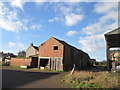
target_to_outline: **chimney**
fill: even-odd
[[[30,46],[33,46],[33,43],[31,43]]]

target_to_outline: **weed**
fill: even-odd
[[[65,83],[67,85],[73,88],[120,88],[118,81],[118,80],[120,73],[104,72],[106,71],[100,72],[91,72],[85,71],[87,72],[82,71],[76,72],[76,70],[72,76],[68,75],[64,76],[61,81]]]

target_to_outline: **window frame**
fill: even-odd
[[[53,50],[56,51],[60,48],[59,47],[58,45],[53,45]],[[56,48],[58,49],[55,49]]]

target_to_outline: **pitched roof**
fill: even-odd
[[[4,53],[0,52],[0,57],[6,57],[11,56],[9,57],[14,57],[17,56],[12,53]]]
[[[61,44],[69,46],[72,48],[73,48],[82,52],[85,53],[85,52],[79,49],[78,49],[75,47],[69,44],[64,41],[58,39],[54,37],[53,38],[55,39],[61,43]],[[87,53],[86,52],[86,54],[87,54]]]
[[[51,38],[55,39],[56,40],[62,44],[62,45],[67,46],[68,46],[77,50],[82,52],[83,53],[84,53],[89,56],[87,53],[79,49],[78,49],[75,47],[69,44],[62,40],[60,40],[54,37],[50,37],[48,40]],[[47,40],[41,44],[40,45],[39,47],[43,45]]]
[[[107,33],[104,35],[109,35],[116,34],[120,34],[120,27]]]
[[[32,46],[37,50],[38,50],[40,49],[36,46]]]

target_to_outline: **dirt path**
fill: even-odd
[[[29,71],[19,71],[7,69],[3,69],[2,72],[2,88],[69,88],[69,87],[63,84],[60,80],[60,78],[63,74],[63,73],[47,72],[37,72],[33,71],[35,72]]]

